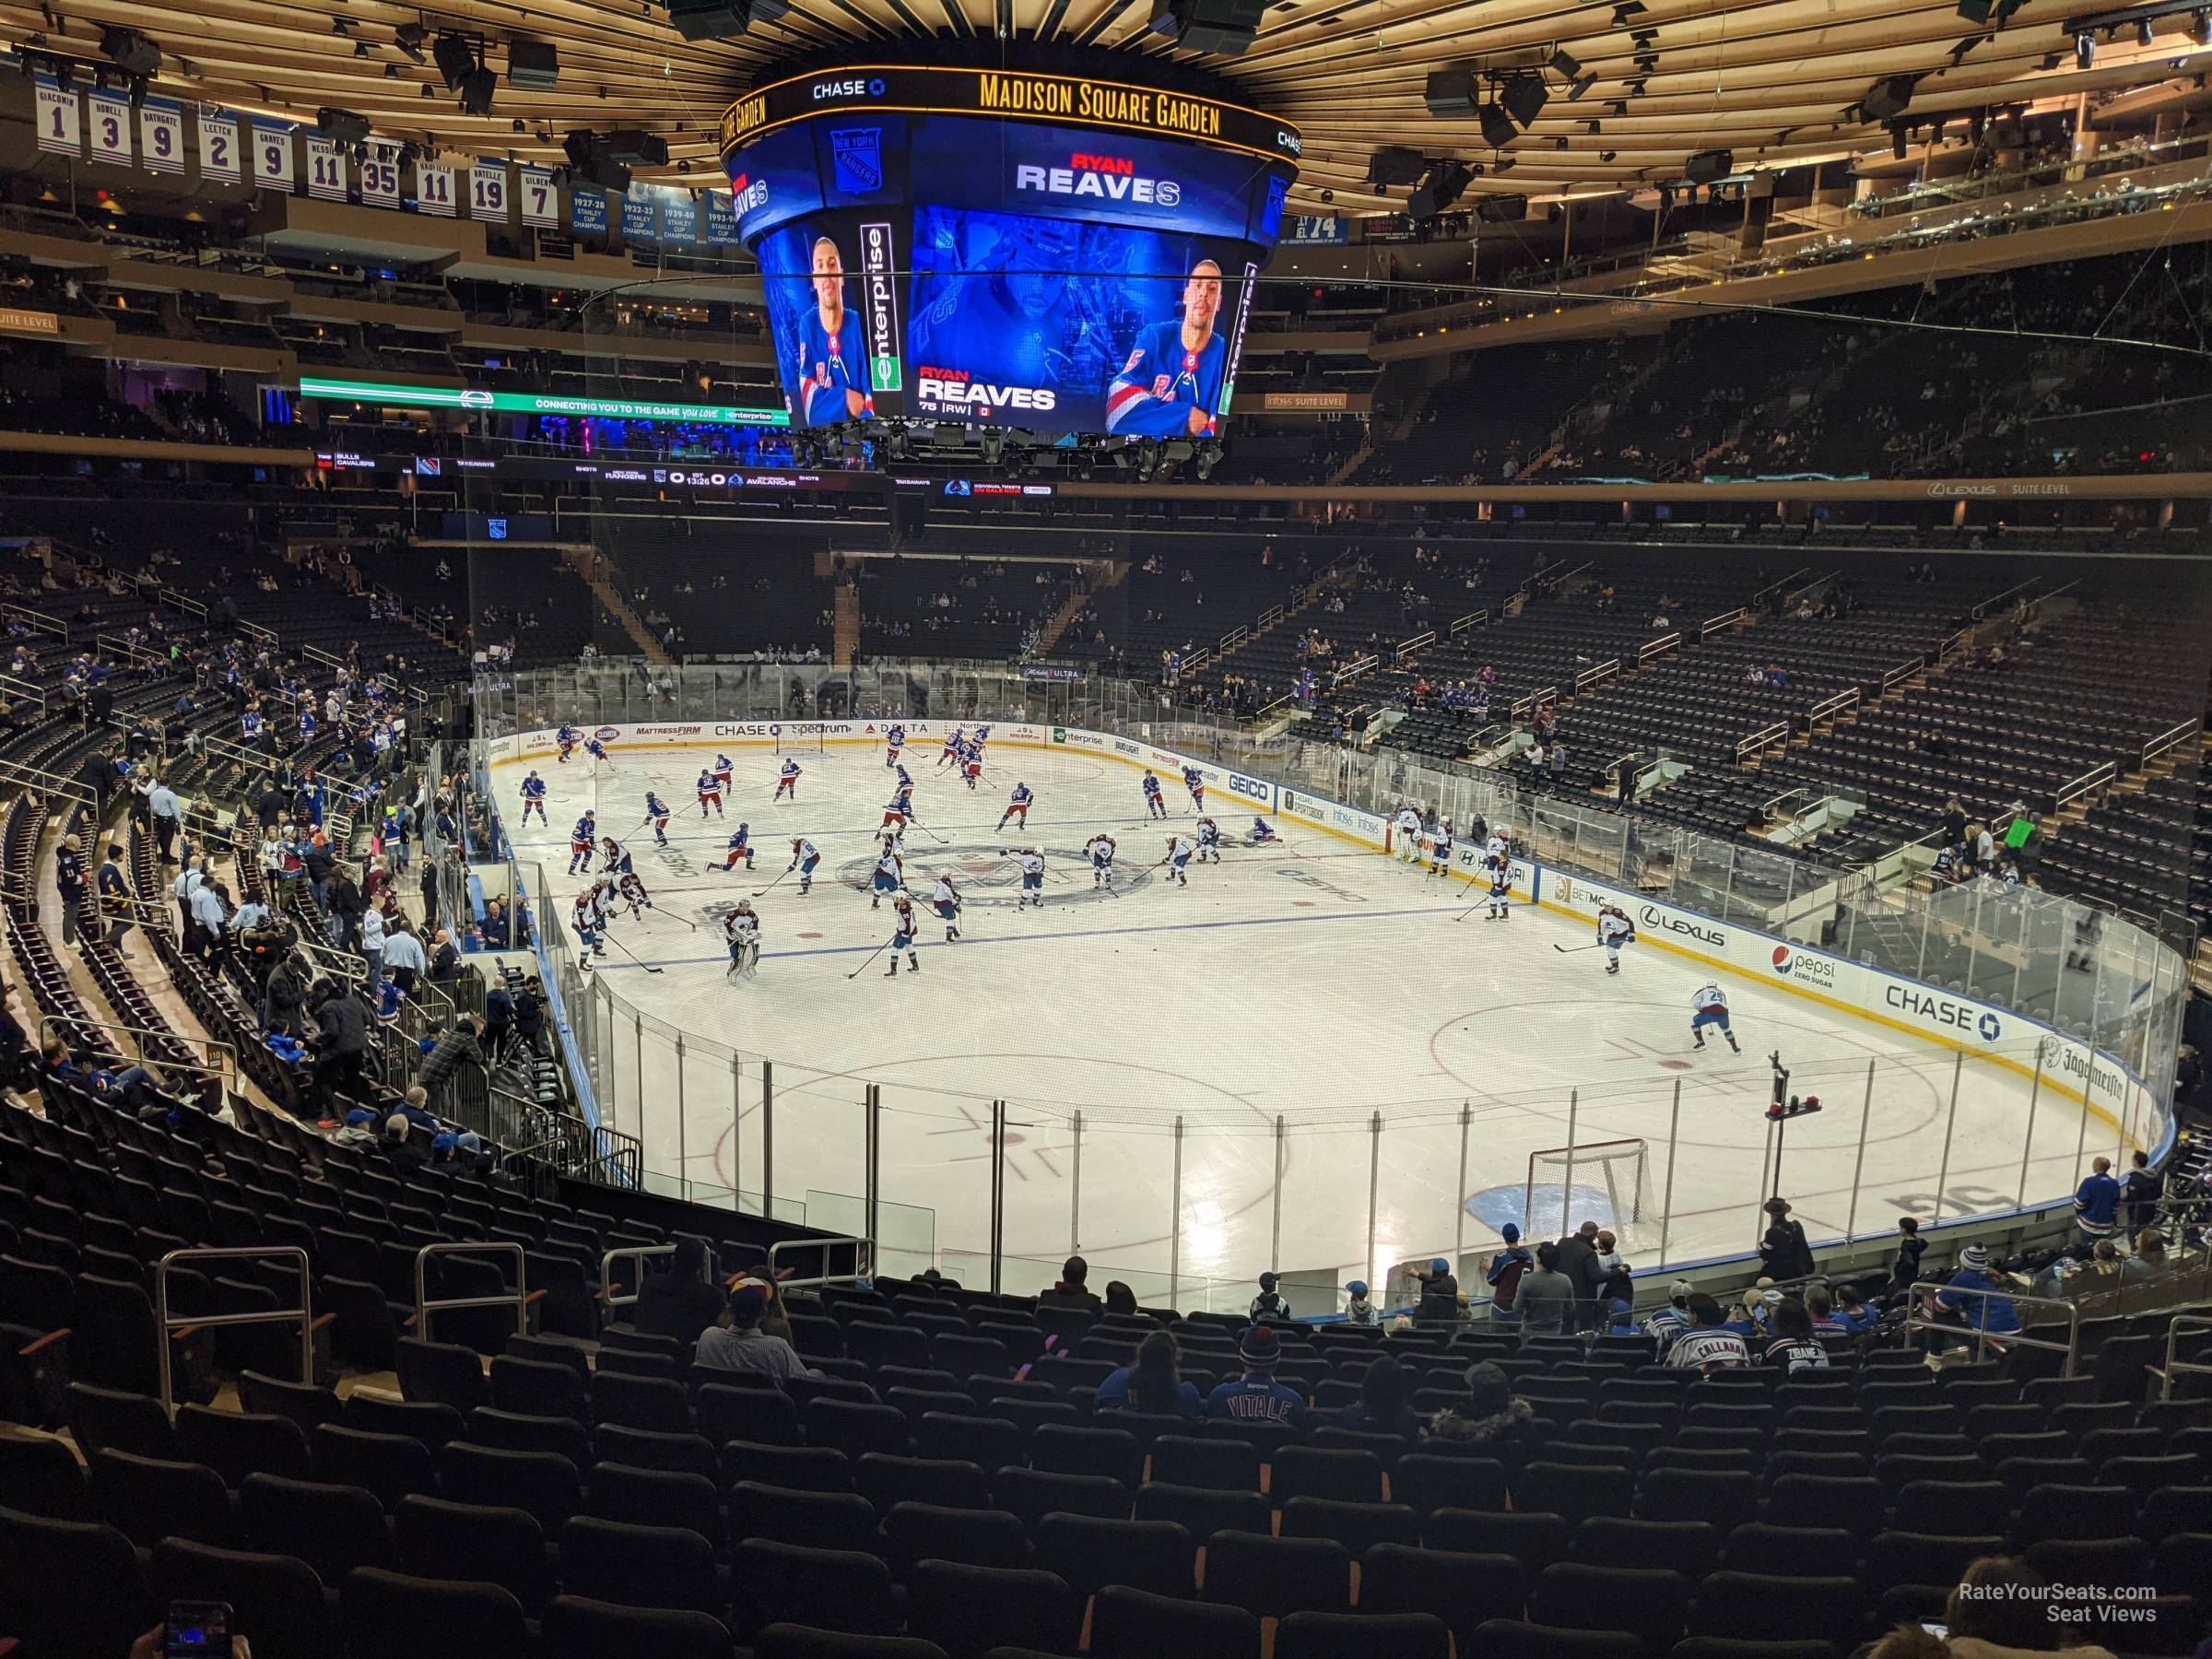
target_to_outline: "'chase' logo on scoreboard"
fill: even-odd
[[[854,77],[815,82],[812,90],[813,100],[818,102],[824,100],[864,97],[881,98],[886,90],[885,82],[879,77]]]
[[[1096,198],[1101,201],[1172,207],[1180,204],[1181,187],[1178,181],[1138,176],[1132,159],[1077,152],[1071,155],[1065,167],[1017,164],[1015,189],[1065,196]]]

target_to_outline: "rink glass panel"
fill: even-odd
[[[1505,776],[1231,731],[1156,687],[1119,680],[1030,681],[1002,665],[641,665],[608,662],[478,678],[477,771],[488,782],[487,739],[576,723],[872,718],[1022,721],[1120,732],[1382,815],[1409,799],[1434,806],[1460,825],[1508,826],[1539,860],[2024,1014],[2091,1044],[2099,1061],[2142,1080],[2113,1124],[2046,1088],[2045,1043],[2029,1040],[1987,1055],[1895,1054],[1793,1077],[1794,1089],[1821,1095],[1823,1113],[1781,1129],[1782,1178],[1816,1242],[1887,1234],[1900,1212],[1947,1219],[2003,1215],[2068,1192],[2088,1157],[2162,1143],[2194,936],[2179,915],[2145,924],[2035,890],[1891,888],[1573,799],[1524,795]],[[1258,1271],[1328,1270],[1377,1284],[1392,1261],[1492,1245],[1492,1228],[1465,1212],[1468,1193],[1512,1181],[1512,1158],[1474,1134],[1465,1180],[1460,1180],[1460,1101],[1363,1101],[1360,1121],[1300,1121],[1278,1149],[1271,1125],[1183,1124],[1179,1197],[1174,1125],[1106,1109],[1085,1111],[1079,1136],[1066,1110],[1024,1105],[1013,1077],[1005,1111],[885,1080],[878,1087],[874,1197],[886,1270],[912,1270],[927,1255],[971,1284],[989,1282],[994,1252],[1007,1288],[1049,1282],[1071,1244],[1093,1257],[1093,1285],[1111,1276],[1182,1305],[1241,1306]],[[751,1055],[659,1024],[613,985],[580,972],[561,914],[540,917],[550,985],[562,998],[604,1122],[642,1141],[649,1186],[844,1231],[866,1210],[868,1084],[790,1056]],[[1655,1226],[1670,1261],[1749,1250],[1774,1181],[1773,1137],[1713,1146],[1666,1134],[1670,1100],[1641,1101],[1631,1123],[1611,1122],[1601,1091],[1576,1142],[1630,1132],[1648,1141]],[[1226,1215],[1200,1167],[1258,1171],[1265,1202]],[[611,779],[601,786],[601,830],[633,840],[641,790]],[[1156,1225],[1102,1230],[1084,1215],[1085,1188],[1117,1194],[1111,1214],[1159,1212]],[[1056,1147],[1068,1154],[1065,1176],[1034,1180],[1033,1159]],[[1881,1178],[1868,1178],[1861,1141],[1890,1149]],[[762,884],[782,851],[763,843]],[[558,888],[531,871],[518,892]]]

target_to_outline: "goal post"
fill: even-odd
[[[826,750],[826,724],[819,722],[786,722],[779,724],[775,736],[774,752],[780,754],[820,754]]]
[[[1660,1218],[1652,1187],[1648,1142],[1638,1137],[1531,1151],[1524,1190],[1524,1230],[1532,1241],[1559,1237],[1589,1220],[1614,1233],[1622,1253],[1655,1245],[1660,1233]]]

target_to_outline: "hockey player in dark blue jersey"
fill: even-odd
[[[668,846],[666,829],[671,818],[670,809],[661,801],[653,791],[648,790],[645,799],[645,817],[654,831],[656,846]]]
[[[1214,436],[1227,363],[1227,346],[1214,327],[1222,303],[1222,276],[1218,265],[1204,259],[1193,267],[1183,290],[1182,317],[1148,324],[1139,335],[1122,369],[1106,389],[1107,429],[1111,434],[1183,438]]]
[[[1027,826],[1027,813],[1034,798],[1033,794],[1024,782],[1018,782],[996,828],[1002,830],[1009,819],[1018,818],[1025,830]]]
[[[859,320],[845,309],[845,277],[841,253],[832,240],[820,236],[813,244],[811,278],[816,302],[800,319],[796,344],[798,415],[806,424],[826,424],[874,417],[867,362]]]
[[[591,862],[597,848],[596,816],[588,809],[577,822],[571,833],[571,857],[568,874],[589,873]]]
[[[545,806],[547,784],[534,769],[524,780],[521,787],[523,805],[522,823],[526,827],[531,813],[534,809],[538,815],[541,827],[547,827]]]

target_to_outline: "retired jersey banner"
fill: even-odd
[[[310,195],[320,199],[344,201],[347,199],[347,164],[344,150],[335,141],[312,134],[306,140],[308,189]]]
[[[148,171],[181,174],[185,169],[182,107],[174,102],[148,98],[139,111],[141,162]]]
[[[454,186],[454,170],[451,164],[426,160],[417,164],[418,208],[423,214],[449,218],[455,217]]]
[[[231,182],[241,181],[241,152],[238,118],[217,108],[203,105],[198,108],[197,118],[201,175],[205,180]]]
[[[129,101],[126,95],[96,89],[86,95],[90,159],[126,167],[134,164]]]
[[[520,166],[517,173],[522,221],[527,226],[559,229],[559,220],[558,187],[549,170]]]
[[[504,162],[479,159],[470,169],[470,218],[479,220],[504,223],[511,218],[511,208],[508,194],[507,167]]]
[[[266,123],[257,119],[253,123],[253,181],[258,185],[290,193],[294,191],[293,129],[289,124]]]
[[[654,197],[647,187],[637,187],[624,194],[621,211],[621,226],[624,241],[652,241],[658,240],[658,220]]]
[[[667,242],[688,244],[698,241],[698,201],[689,192],[677,190],[665,193],[661,199],[663,237]]]
[[[400,170],[396,147],[379,141],[371,144],[368,157],[359,166],[361,201],[363,205],[396,209],[400,205]]]
[[[603,191],[577,186],[571,186],[571,229],[578,236],[605,236],[608,229],[608,202],[606,194]]]
[[[79,99],[74,86],[63,87],[53,76],[41,73],[35,76],[35,103],[37,124],[37,148],[41,151],[76,157],[84,153],[79,116]]]

